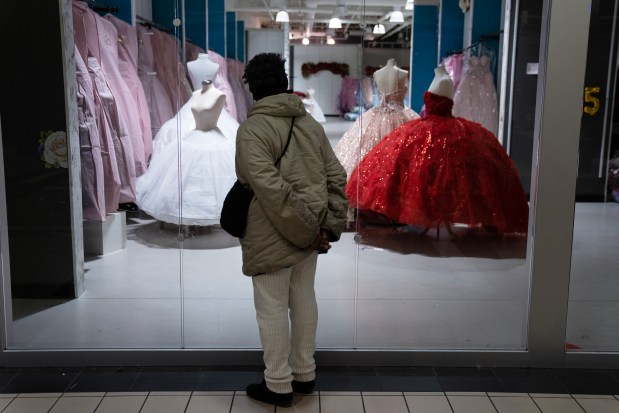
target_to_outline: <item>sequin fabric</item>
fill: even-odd
[[[349,176],[358,163],[360,159],[364,156],[386,135],[402,124],[413,119],[419,118],[419,115],[411,109],[404,107],[403,100],[406,93],[406,88],[384,95],[379,104],[365,112],[360,118],[356,120],[349,130],[345,133],[335,146],[334,151],[338,159],[343,166]]]
[[[515,165],[493,135],[480,125],[465,119],[451,116],[453,100],[426,92],[424,98],[427,110],[426,117],[407,122],[388,135],[367,154],[353,172],[345,190],[352,207],[379,213],[397,222],[430,227],[442,222],[466,224],[472,227],[492,227],[503,233],[527,233],[528,205]]]
[[[480,57],[471,57],[465,60],[464,65],[463,74],[454,97],[454,107],[453,112],[455,116],[461,117],[481,124],[496,136],[498,132],[498,110],[497,95],[492,73],[490,70],[491,59],[487,56],[483,55]]]

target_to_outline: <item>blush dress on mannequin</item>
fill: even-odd
[[[397,68],[394,60],[390,59],[385,67],[375,72],[374,76],[377,81],[377,88],[382,98],[379,104],[365,112],[339,140],[334,149],[335,154],[346,171],[349,177],[359,161],[386,135],[399,126],[408,121],[420,117],[414,111],[404,106],[403,101],[407,91],[407,71]]]
[[[351,206],[381,214],[399,223],[418,225],[428,227],[454,223],[477,227],[492,228],[502,233],[527,233],[528,204],[515,166],[495,137],[488,130],[477,123],[452,116],[453,99],[453,88],[451,79],[443,67],[436,69],[436,78],[424,96],[427,112],[426,117],[410,121],[386,136],[360,163],[347,185],[346,190]]]
[[[492,58],[483,54],[481,57],[473,56],[465,59],[464,64],[463,74],[454,98],[453,115],[460,117],[479,123],[487,129],[495,136],[497,136],[498,130],[498,107],[496,90],[491,69]]]
[[[227,136],[217,127],[218,119],[225,103],[225,95],[214,87],[211,82],[204,82],[202,89],[194,92],[190,109],[194,117],[196,128],[183,136],[179,144],[172,143],[166,146],[153,157],[147,173],[138,179],[137,203],[141,209],[158,220],[175,224],[204,226],[218,224],[221,210],[225,196],[236,180],[235,163],[235,135]]]

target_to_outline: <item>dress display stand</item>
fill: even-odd
[[[105,221],[83,221],[84,251],[85,255],[104,255],[116,251],[124,249],[127,241],[126,220],[126,211],[121,211],[113,213],[107,213]]]

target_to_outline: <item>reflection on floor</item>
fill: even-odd
[[[458,239],[453,239],[444,231],[421,235],[421,227],[365,224],[356,231],[346,232],[328,254],[320,257],[316,285],[319,308],[318,346],[322,348],[393,349],[521,349],[525,347],[529,278],[525,239],[454,227]],[[238,241],[217,228],[182,228],[160,223],[144,215],[134,214],[128,218],[128,240],[126,249],[100,257],[86,257],[85,293],[75,300],[13,300],[14,322],[9,328],[9,347],[26,349],[69,348],[259,348],[259,341],[253,306],[251,280],[241,274],[241,253]],[[572,285],[570,289],[570,312],[567,341],[572,345],[590,350],[619,350],[619,279],[615,275],[616,238],[619,233],[619,204],[577,204]],[[326,123],[332,136],[347,125]]]

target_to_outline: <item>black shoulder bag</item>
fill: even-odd
[[[250,203],[254,196],[254,192],[249,185],[245,186],[237,180],[226,196],[223,205],[220,218],[220,224],[222,228],[232,236],[240,238],[244,236],[247,223],[247,216]],[[274,164],[277,168],[289,145],[291,140],[293,127],[295,118],[293,116],[287,142],[282,153]]]

